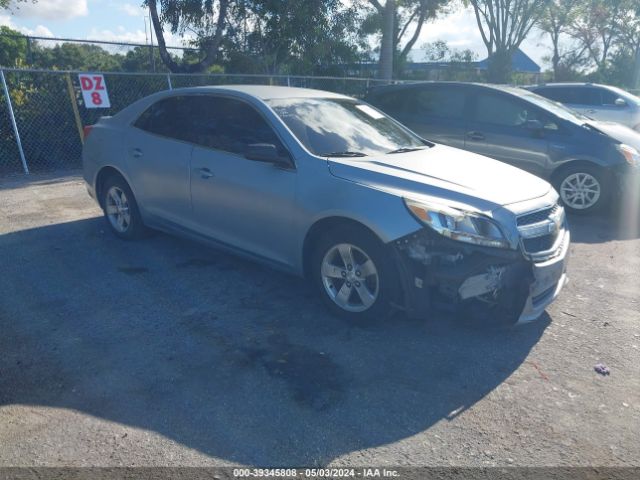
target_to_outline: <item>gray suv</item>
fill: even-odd
[[[563,104],[578,112],[596,120],[620,123],[640,132],[640,98],[616,87],[603,85],[584,83],[557,83],[528,87],[526,88],[540,95]]]
[[[637,188],[640,163],[640,134],[622,125],[594,121],[545,98],[524,89],[480,84],[441,82],[429,82],[380,87],[370,92],[366,100],[401,122],[420,135],[433,141],[485,155],[521,168],[551,181],[558,191],[565,206],[571,211],[577,213],[589,213],[606,204],[611,197],[630,187]]]

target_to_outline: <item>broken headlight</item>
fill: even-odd
[[[444,236],[459,241],[482,246],[501,248],[509,248],[509,243],[496,222],[489,218],[481,215],[439,205],[430,205],[410,199],[404,199],[405,203],[408,208],[418,220]]]

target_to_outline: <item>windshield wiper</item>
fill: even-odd
[[[332,157],[363,157],[367,156],[366,154],[362,152],[352,151],[343,151],[341,152],[333,152],[325,153],[321,154],[321,156]]]
[[[391,154],[404,153],[421,150],[425,149],[427,147],[401,147],[403,148],[398,148],[398,149],[387,152],[387,154]]]

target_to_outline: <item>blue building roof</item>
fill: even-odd
[[[535,73],[541,73],[541,67],[536,63],[520,49],[517,49],[512,55],[512,70],[516,72]],[[489,57],[481,61],[475,63],[476,68],[483,70],[487,70],[490,57]]]

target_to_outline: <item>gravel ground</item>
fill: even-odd
[[[538,322],[507,331],[457,327],[448,317],[418,321],[398,318],[358,327],[329,316],[303,281],[191,242],[160,234],[133,244],[115,239],[110,233],[78,176],[0,179],[0,466],[183,466],[256,465],[265,466],[336,465],[367,466],[639,466],[640,460],[640,242],[638,234],[611,215],[595,218],[572,218],[571,284]],[[597,375],[593,366],[601,361],[610,368],[610,376]]]

